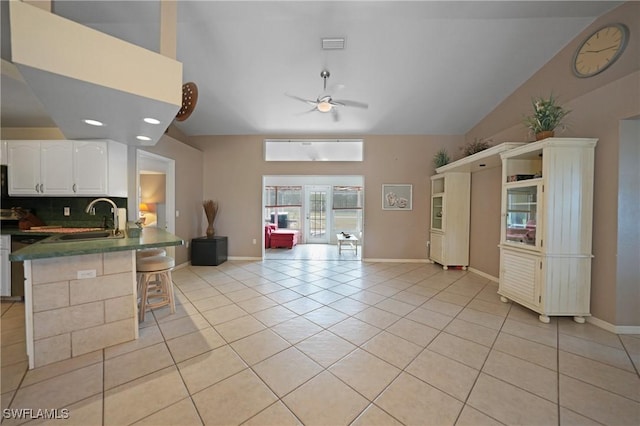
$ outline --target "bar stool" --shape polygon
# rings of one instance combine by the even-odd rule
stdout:
[[[140,249],[136,251],[136,258],[138,259],[146,257],[157,256],[166,256],[166,250],[162,248],[150,248],[146,249]]]
[[[145,249],[140,249],[136,251],[136,262],[141,259],[146,257],[157,256],[166,256],[166,250],[162,248],[149,248]],[[137,274],[137,285],[138,295],[140,295],[142,290],[141,285],[140,279],[142,274]]]
[[[143,323],[146,310],[169,305],[171,314],[175,313],[175,306],[173,286],[171,272],[175,265],[174,259],[167,256],[158,255],[139,258],[137,260],[138,289],[139,301],[139,321]]]

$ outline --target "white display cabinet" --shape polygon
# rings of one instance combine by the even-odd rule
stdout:
[[[597,139],[548,138],[542,141],[528,144],[501,153],[502,163],[502,219],[500,251],[500,268],[499,293],[503,302],[511,300],[539,313],[541,322],[549,322],[549,316],[574,316],[575,322],[584,322],[584,317],[590,315],[590,305],[594,152]]]
[[[435,175],[431,177],[431,215],[430,238],[430,259],[435,262],[441,264],[445,270],[450,266],[461,266],[465,271],[469,264],[470,177],[470,173],[462,172],[449,172]]]

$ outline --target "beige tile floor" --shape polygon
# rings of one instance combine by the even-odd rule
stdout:
[[[261,262],[227,262],[217,267],[188,267],[174,271],[178,304],[174,315],[165,308],[154,311],[141,326],[140,339],[27,372],[24,348],[24,308],[22,303],[2,303],[1,409],[67,409],[70,417],[50,424],[89,425],[238,425],[402,425],[495,425],[499,424],[562,425],[640,425],[640,336],[618,336],[588,324],[578,324],[567,318],[553,319],[549,325],[539,322],[535,314],[514,304],[502,304],[496,294],[497,284],[472,273],[425,264],[276,260]],[[3,425],[21,424],[28,420],[3,417]]]
[[[334,244],[298,244],[291,249],[285,248],[274,248],[265,249],[265,259],[272,260],[361,260],[361,254],[362,250],[359,244],[357,252],[352,248],[345,245],[340,253],[338,250],[338,246]],[[359,240],[358,244],[363,243]]]

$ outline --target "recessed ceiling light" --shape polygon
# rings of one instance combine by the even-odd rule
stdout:
[[[86,119],[82,121],[86,122],[84,123],[94,126],[103,126],[105,125],[101,122],[96,120],[90,119]]]
[[[136,136],[137,139],[143,141],[147,141],[151,140],[151,138],[146,136],[138,135],[140,136]]]
[[[154,124],[155,125],[160,124],[160,121],[154,118],[148,117],[146,118],[144,118],[143,121],[150,124]]]

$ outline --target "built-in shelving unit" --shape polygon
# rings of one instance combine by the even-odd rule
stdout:
[[[549,316],[574,316],[575,322],[584,322],[584,316],[590,315],[590,304],[594,153],[597,139],[551,138],[502,152],[502,225],[500,249],[500,278],[498,291],[504,302],[511,300],[539,313],[541,322],[549,322]]]
[[[506,142],[458,160],[436,169],[437,174],[431,177],[431,219],[429,233],[430,241],[429,256],[430,260],[442,265],[445,270],[452,266],[457,266],[467,269],[469,262],[470,199],[471,189],[471,173],[501,166],[500,154],[508,150],[525,145],[519,142]]]
[[[430,259],[442,265],[445,270],[450,266],[460,266],[466,270],[469,263],[469,231],[470,197],[470,173],[464,173],[449,172],[431,176],[431,194]]]
[[[501,166],[501,160],[500,155],[501,153],[526,144],[522,142],[505,142],[474,154],[463,158],[436,169],[436,173],[457,172],[466,172],[471,173],[488,169]]]

